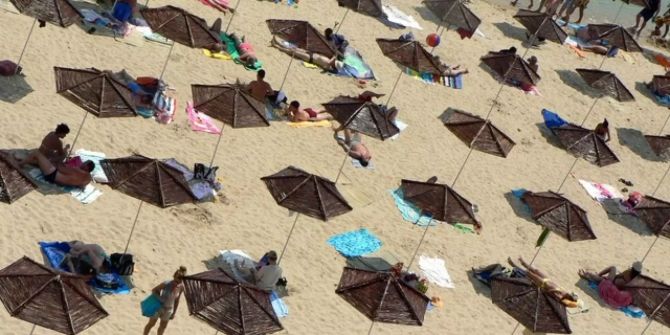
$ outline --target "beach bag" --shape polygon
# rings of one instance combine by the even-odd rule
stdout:
[[[141,311],[143,316],[148,317],[152,317],[156,315],[160,309],[162,304],[159,298],[155,294],[151,294],[141,302]]]
[[[219,167],[212,167],[210,168],[201,163],[196,163],[194,166],[194,179],[204,180],[212,182],[216,182],[216,171],[217,171]]]
[[[120,275],[125,276],[129,276],[133,274],[134,270],[134,262],[132,254],[127,254],[115,253],[110,256],[111,265],[115,271]]]
[[[20,73],[20,68],[17,64],[9,60],[4,60],[0,61],[0,75],[5,76],[12,76],[14,75]],[[19,68],[19,69],[18,73],[17,72],[17,68]]]
[[[94,280],[96,285],[101,288],[111,290],[115,290],[119,288],[119,284],[114,275],[110,273],[105,273],[107,274],[97,274]]]
[[[176,99],[168,95],[167,92],[168,91],[167,87],[161,87],[156,94],[154,98],[153,105],[156,111],[156,120],[161,123],[168,124],[172,122],[174,114],[176,107]]]

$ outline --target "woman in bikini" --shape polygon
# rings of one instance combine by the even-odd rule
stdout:
[[[292,56],[308,63],[316,65],[326,71],[336,73],[345,65],[341,61],[337,60],[337,55],[334,55],[331,59],[325,56],[317,53],[307,51],[303,49],[288,46],[288,42],[276,36],[275,35],[271,41],[271,45],[280,50]]]
[[[149,321],[145,327],[143,334],[148,335],[151,330],[158,321],[160,319],[157,335],[163,335],[170,320],[174,319],[175,314],[177,310],[181,296],[184,290],[183,278],[186,276],[187,270],[183,265],[174,273],[172,280],[161,283],[152,290],[152,294],[158,296],[161,302],[161,306],[157,313],[149,319]]]
[[[520,257],[519,261],[526,270],[527,277],[538,287],[554,297],[558,301],[566,307],[571,308],[581,307],[583,304],[575,293],[568,293],[563,289],[549,279],[547,275],[543,273],[538,269],[528,264]],[[520,268],[509,257],[508,263],[515,268]]]

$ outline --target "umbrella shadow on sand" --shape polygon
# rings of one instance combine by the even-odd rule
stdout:
[[[556,72],[563,83],[581,93],[595,99],[601,97],[599,93],[593,89],[587,86],[581,76],[577,72],[568,70],[556,70]]]
[[[16,103],[29,94],[34,91],[32,87],[28,84],[23,73],[18,75],[10,76],[0,76],[0,100],[9,103]]]
[[[617,223],[642,236],[649,236],[653,234],[639,219],[632,215],[623,213],[619,208],[618,200],[614,199],[607,199],[602,202],[602,206],[607,214],[609,220]]]
[[[532,219],[531,213],[528,207],[518,198],[511,192],[506,192],[504,196],[510,206],[513,210],[516,216],[534,224],[538,223]]]
[[[433,13],[424,5],[421,6],[415,6],[414,9],[419,15],[423,20],[430,22],[436,25],[436,29],[444,25],[441,19],[439,18]]]
[[[509,38],[523,42],[526,42],[527,38],[526,34],[527,30],[521,27],[515,26],[507,22],[501,22],[497,23],[492,24],[502,32],[504,36]]]
[[[664,160],[657,156],[652,150],[644,136],[644,134],[638,130],[629,128],[616,128],[617,136],[619,140],[619,144],[627,147],[633,152],[642,158],[651,161],[660,162]]]
[[[560,149],[565,150],[565,149],[560,142],[559,142],[557,137],[548,129],[547,128],[544,123],[537,123],[536,126],[542,136],[546,141],[548,143],[555,147]]]
[[[469,269],[471,270],[466,271],[468,280],[470,281],[472,285],[475,292],[479,295],[485,296],[486,298],[491,299],[491,292],[490,288],[475,277],[473,269]]]

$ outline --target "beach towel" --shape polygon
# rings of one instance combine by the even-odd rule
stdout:
[[[398,189],[389,191],[393,198],[396,206],[400,212],[404,220],[414,223],[420,226],[424,227],[428,225],[433,226],[438,223],[434,222],[430,216],[421,215],[421,211],[415,206],[407,202],[403,199],[403,195],[402,191],[399,187]]]
[[[96,189],[93,185],[89,184],[83,189],[75,187],[63,186],[58,185],[46,181],[43,174],[39,168],[35,167],[31,167],[27,172],[28,174],[38,185],[40,192],[47,194],[57,194],[68,193],[83,204],[89,204],[93,202],[102,195],[102,191]]]
[[[271,291],[270,298],[273,309],[278,318],[283,318],[287,316],[288,316],[288,307],[275,291]]]
[[[321,127],[332,127],[332,122],[328,120],[321,120],[319,121],[309,121],[291,122],[287,122],[288,126],[295,128],[300,128]]]
[[[411,16],[404,13],[394,6],[387,4],[382,5],[383,16],[386,21],[394,25],[422,30],[422,28],[416,20]]]
[[[252,71],[258,71],[263,68],[262,62],[258,61],[252,66],[247,66],[244,62],[240,61],[240,51],[236,48],[234,40],[228,36],[225,32],[221,32],[220,37],[221,41],[225,44],[226,48],[226,52],[229,54],[233,61],[237,64],[243,65],[247,70]]]
[[[187,104],[186,111],[191,129],[194,131],[204,132],[212,134],[220,134],[221,130],[217,127],[212,118],[205,114],[197,111],[193,107],[193,103],[189,101]]]
[[[206,49],[202,49],[204,55],[208,56],[208,57],[220,60],[231,60],[232,58],[230,55],[221,51],[215,53],[210,50]]]
[[[229,0],[199,0],[199,2],[205,5],[218,10],[221,11],[220,7],[227,8],[229,8]]]
[[[432,258],[427,256],[421,255],[419,262],[419,267],[428,281],[437,285],[441,287],[448,288],[455,288],[454,284],[446,268],[444,260],[439,258]]]
[[[363,59],[359,52],[351,46],[347,46],[344,53],[344,58],[342,61],[344,66],[338,70],[337,75],[353,77],[353,78],[367,80],[374,80],[375,76],[372,69]]]
[[[514,189],[511,191],[512,195],[520,201],[523,207],[522,207],[525,212],[530,213],[531,213],[531,209],[530,208],[526,203],[522,201],[522,196],[527,192],[529,192],[527,190],[522,188],[517,188],[519,189]]]
[[[669,69],[670,69],[670,60],[661,54],[660,53],[655,55],[655,59],[656,61],[659,65],[663,66],[666,71]]]
[[[549,129],[557,128],[562,126],[568,123],[568,122],[563,119],[557,114],[553,112],[546,109],[541,110],[542,118],[543,116],[545,126]]]
[[[430,73],[426,72],[422,73],[409,68],[405,68],[405,73],[412,77],[423,81],[429,84],[439,84],[448,87],[456,89],[463,89],[463,75],[461,74],[454,76],[443,76]]]
[[[144,33],[144,38],[149,41],[156,42],[161,44],[170,45],[175,42],[157,33],[147,31],[147,32]]]
[[[399,129],[399,133],[391,137],[391,140],[396,140],[402,132],[403,131],[408,127],[408,125],[402,121],[396,118],[394,122],[393,122],[395,126]]]
[[[670,95],[660,95],[654,92],[653,93],[653,94],[657,102],[662,105],[668,107],[670,107]]]
[[[624,198],[622,194],[613,186],[606,184],[598,183],[582,180],[578,180],[580,184],[591,197],[595,200],[601,203],[607,200],[611,200],[618,199],[620,200]]]
[[[382,242],[373,234],[366,229],[361,229],[344,233],[333,236],[327,240],[327,243],[336,249],[341,254],[346,257],[356,257],[375,252],[381,248]]]
[[[358,159],[352,158],[351,157],[351,162],[354,167],[357,168],[369,170],[375,170],[375,166],[373,162],[374,161],[368,161],[368,165],[367,166],[363,166]]]
[[[230,270],[229,274],[233,276],[237,280],[246,283],[248,283],[246,279],[246,274],[242,273],[235,265],[236,261],[240,263],[254,262],[251,257],[242,250],[235,249],[233,250],[220,250],[219,252],[218,261],[225,265],[225,269]]]
[[[633,318],[645,318],[646,316],[645,312],[637,307],[631,304],[616,309],[622,312],[627,316]],[[600,297],[600,285],[597,283],[590,281],[589,280],[588,284],[590,288],[598,292],[598,293]],[[604,279],[603,282],[605,281]]]
[[[63,263],[65,256],[69,251],[69,244],[62,242],[38,242],[40,249],[48,263],[47,265],[55,269],[65,272],[70,272],[66,264]],[[98,292],[108,294],[130,294],[130,289],[121,276],[115,273],[111,273],[112,276],[115,283],[118,283],[118,287],[114,289],[103,288],[96,284],[95,280],[91,279],[88,283],[92,288]]]

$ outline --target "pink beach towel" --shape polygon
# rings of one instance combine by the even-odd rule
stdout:
[[[220,134],[221,130],[216,126],[211,118],[207,115],[203,113],[196,111],[193,107],[193,103],[189,102],[186,107],[186,111],[192,130],[196,131],[209,133],[214,134]]]

